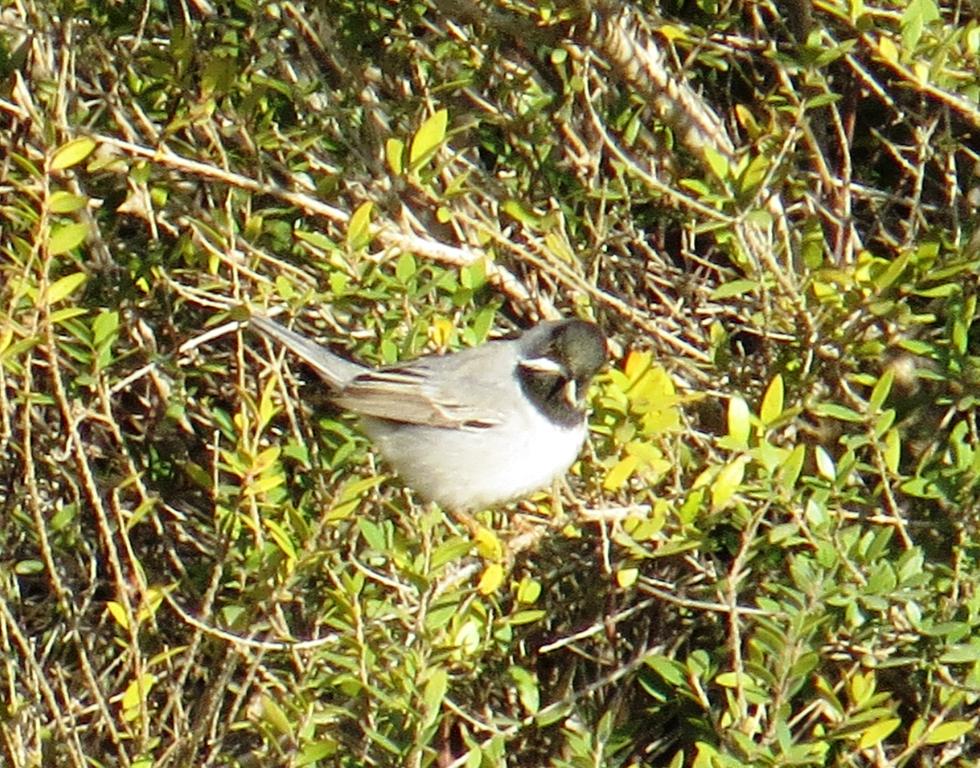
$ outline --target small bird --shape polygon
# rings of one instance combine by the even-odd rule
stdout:
[[[589,383],[609,357],[605,337],[595,324],[574,318],[540,323],[512,339],[497,340],[446,355],[431,355],[374,369],[346,360],[266,317],[253,314],[251,326],[302,358],[329,385],[333,402],[359,416],[361,427],[402,480],[424,498],[451,512],[470,513],[512,500],[545,487],[564,474],[575,460],[586,437],[586,417],[582,402]]]

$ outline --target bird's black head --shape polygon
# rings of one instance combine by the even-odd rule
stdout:
[[[608,349],[605,336],[594,323],[575,319],[543,323],[527,332],[522,338],[522,359],[519,365],[518,376],[525,394],[550,420],[565,426],[573,426],[583,419],[581,402],[590,381],[608,360]]]

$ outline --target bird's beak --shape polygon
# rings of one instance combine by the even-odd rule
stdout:
[[[577,408],[581,406],[581,403],[579,399],[578,388],[574,379],[569,379],[566,383],[564,389],[564,395],[567,402],[572,406]]]

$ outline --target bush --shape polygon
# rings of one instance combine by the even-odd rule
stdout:
[[[980,24],[958,5],[758,4],[335,2],[319,3],[27,3],[2,10],[0,129],[6,149],[0,193],[0,535],[3,547],[0,629],[5,640],[3,750],[9,765],[574,766],[974,765],[980,757],[976,709],[980,680],[978,366],[977,235]],[[591,442],[564,488],[478,515],[473,530],[414,499],[374,458],[365,439],[298,362],[239,325],[249,311],[276,308],[342,354],[374,365],[469,345],[559,314],[595,318],[610,335],[616,358],[591,392]]]

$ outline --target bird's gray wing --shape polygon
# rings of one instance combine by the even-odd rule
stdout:
[[[301,335],[264,316],[253,314],[250,321],[252,327],[267,337],[277,341],[301,358],[315,370],[319,376],[335,390],[339,390],[360,374],[370,370],[363,366],[344,359],[334,354]]]
[[[520,396],[520,392],[511,381],[514,365],[508,350],[500,349],[491,344],[441,357],[431,356],[400,364],[362,372],[341,389],[334,399],[341,406],[359,414],[399,422],[450,428],[488,428],[502,423],[505,417],[502,407],[508,397]]]

